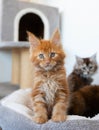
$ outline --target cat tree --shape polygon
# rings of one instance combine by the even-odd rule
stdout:
[[[59,13],[57,8],[47,6],[29,2],[25,0],[19,1],[21,0],[1,0],[0,5],[1,3],[0,10],[0,14],[1,12],[0,19],[0,39],[1,43],[0,44],[0,49],[8,49],[12,50],[12,81],[10,81],[14,84],[19,84],[21,88],[24,88],[32,86],[32,71],[33,69],[31,64],[29,60],[29,44],[27,41],[27,37],[26,30],[27,30],[33,33],[38,37],[41,38],[48,39],[54,30],[58,27],[59,27]]]

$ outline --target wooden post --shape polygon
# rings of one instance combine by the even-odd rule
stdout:
[[[12,84],[20,84],[20,49],[12,49],[12,82],[11,80]]]
[[[20,54],[21,52],[21,57],[20,68],[21,72],[20,70],[20,77],[21,75],[20,80],[20,86],[21,88],[25,88],[32,87],[32,74],[33,76],[32,72],[33,68],[32,69],[32,64],[29,59],[29,49],[27,48],[22,48]]]

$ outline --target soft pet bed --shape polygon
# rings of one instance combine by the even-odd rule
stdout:
[[[37,124],[32,121],[33,112],[32,111],[28,105],[28,102],[30,102],[28,97],[29,97],[31,90],[32,89],[28,89],[22,90],[22,89],[13,93],[5,98],[1,100],[0,105],[0,126],[2,129],[3,130],[99,130],[99,115],[96,115],[96,116],[92,118],[88,118],[74,115],[69,115],[67,121],[58,123],[56,123],[50,120],[47,122],[43,124]]]

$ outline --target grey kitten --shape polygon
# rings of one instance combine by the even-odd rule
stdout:
[[[76,57],[76,63],[72,72],[68,77],[68,82],[69,88],[71,92],[78,90],[80,88],[84,87],[85,85],[89,85],[91,84],[93,80],[92,77],[96,72],[98,68],[98,65],[96,59],[96,54],[95,54],[90,57],[85,58],[81,58],[77,56]]]

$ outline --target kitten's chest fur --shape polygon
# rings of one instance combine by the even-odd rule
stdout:
[[[47,104],[47,108],[49,112],[50,113],[52,109],[55,104],[57,97],[59,91],[61,91],[61,89],[65,89],[65,85],[64,87],[63,82],[66,82],[66,76],[64,71],[55,71],[57,72],[40,73],[36,74],[34,78],[34,86],[36,86],[36,83],[39,83],[38,87],[34,88],[34,90],[37,89],[35,90],[40,90],[41,93],[43,93],[43,99],[46,104]]]
[[[47,104],[52,105],[54,104],[55,96],[56,93],[60,86],[59,87],[58,76],[56,75],[49,75],[49,74],[45,77],[43,77],[43,82],[41,88],[41,89],[45,94],[45,99]]]
[[[80,75],[75,74],[75,76],[79,85],[83,86],[84,85],[90,85],[92,81],[93,81],[91,77],[87,77],[87,78]],[[76,82],[76,81],[75,80],[75,82]]]
[[[56,93],[59,88],[59,86],[58,82],[53,79],[50,77],[47,79],[46,80],[42,85],[41,89],[45,94],[45,99],[47,104],[52,105],[54,104],[55,96]]]
[[[75,73],[76,72],[73,72],[69,75],[68,80],[68,84],[71,91],[75,91],[79,89],[80,88],[84,87],[86,85],[90,85],[92,83],[93,79],[91,77],[85,78],[81,76],[80,75]]]

